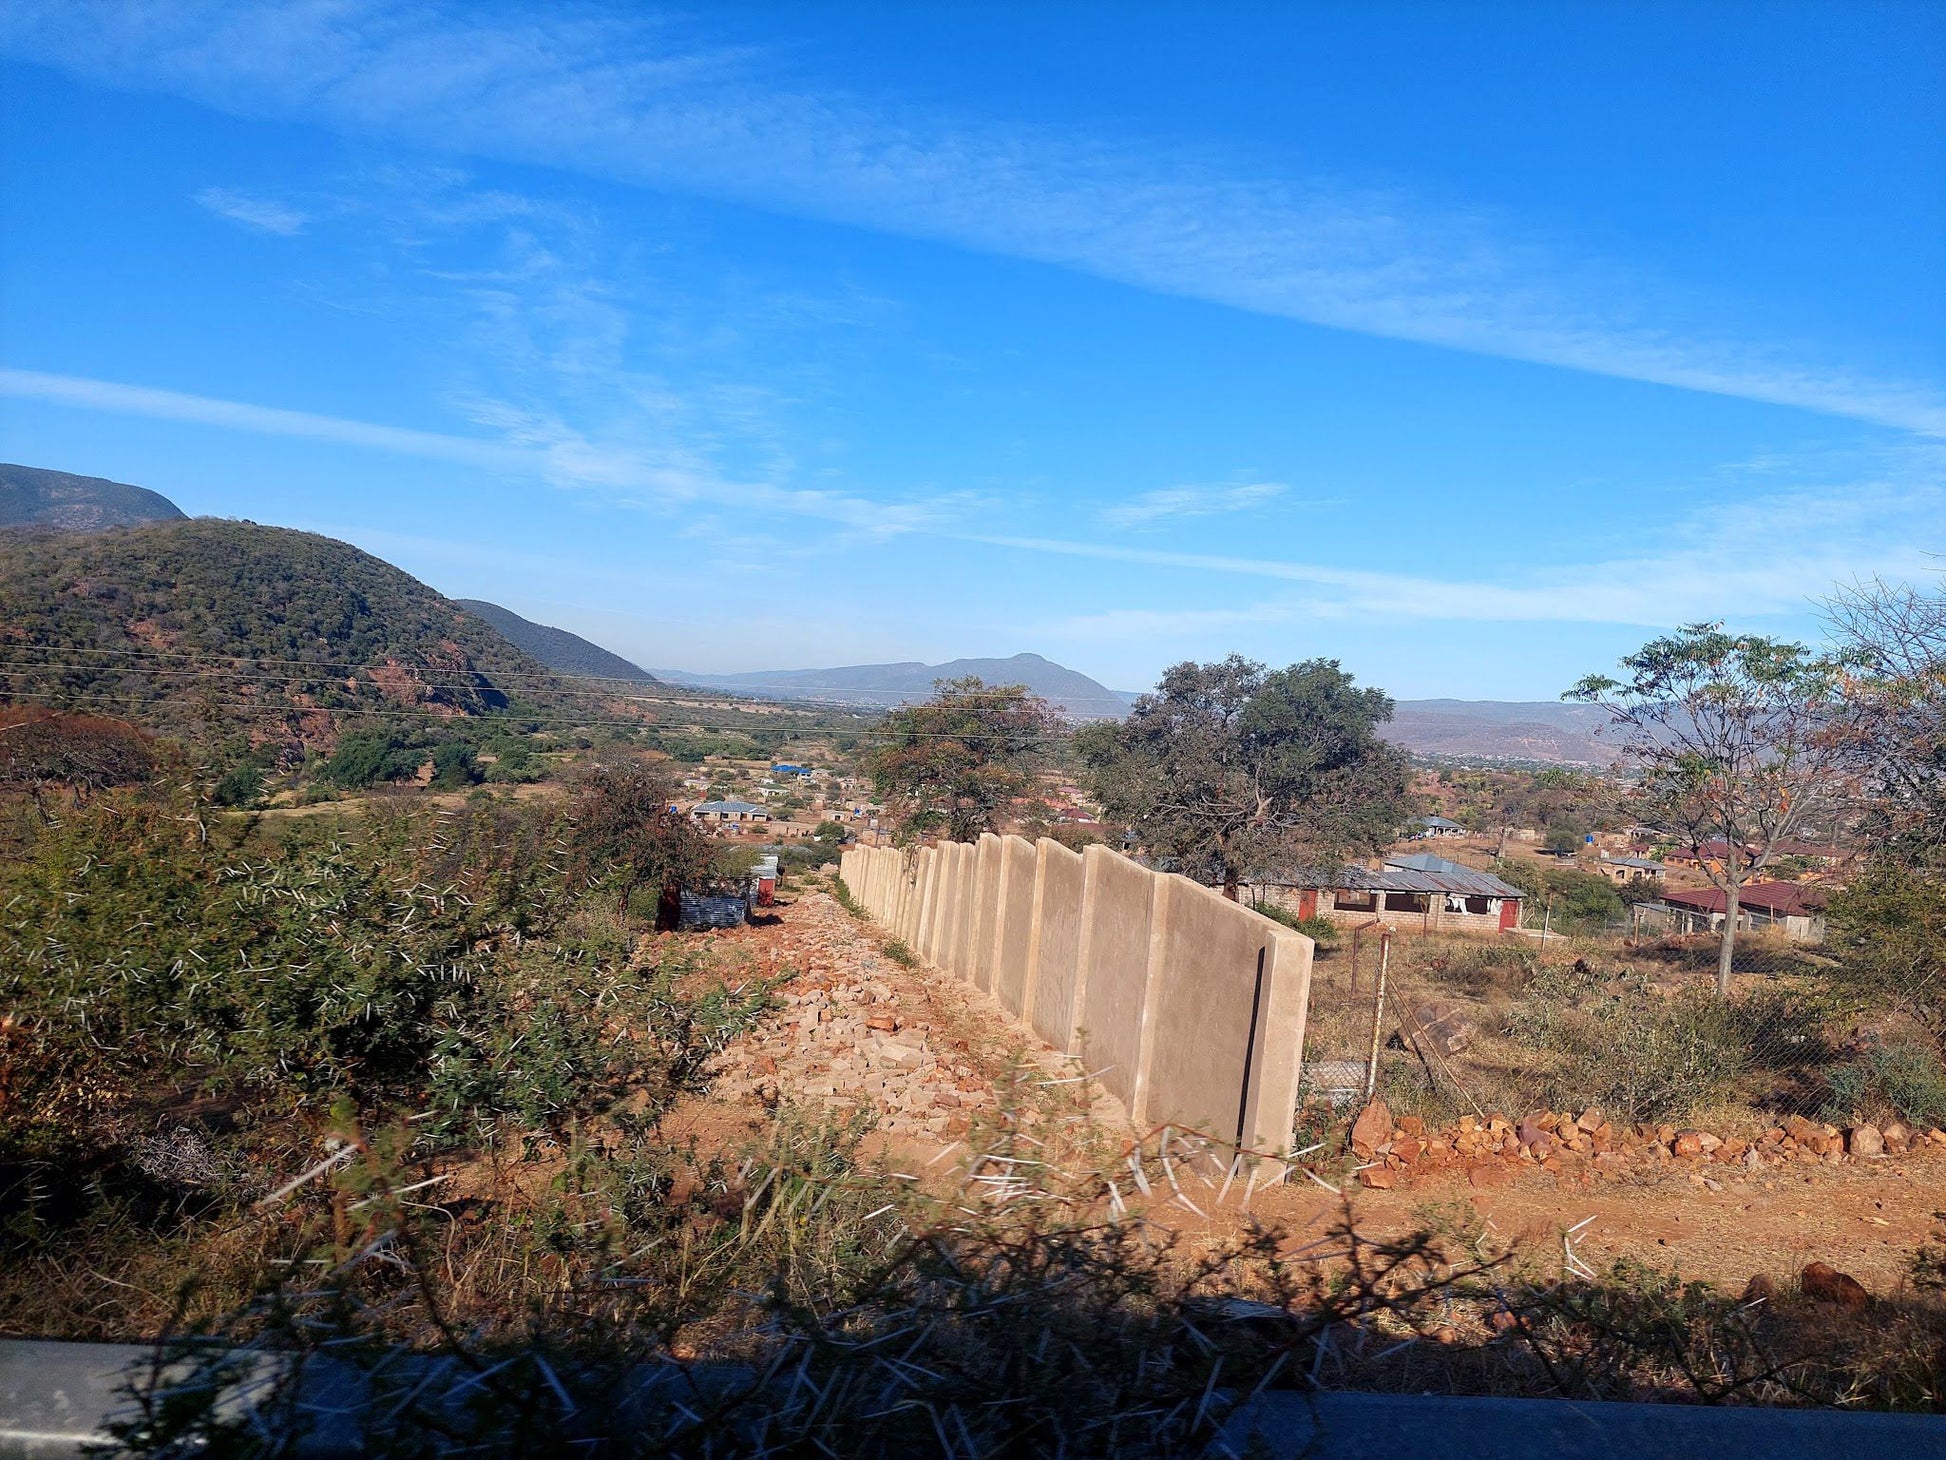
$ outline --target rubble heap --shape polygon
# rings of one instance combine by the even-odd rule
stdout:
[[[1462,1168],[1475,1185],[1502,1185],[1525,1166],[1589,1184],[1602,1178],[1686,1170],[1698,1185],[1719,1186],[1725,1174],[1754,1174],[1795,1163],[1833,1165],[1909,1155],[1927,1149],[1946,1155],[1946,1130],[1913,1131],[1896,1122],[1881,1128],[1866,1123],[1845,1129],[1795,1116],[1752,1137],[1739,1138],[1672,1124],[1616,1124],[1597,1107],[1580,1112],[1535,1111],[1514,1121],[1503,1114],[1464,1117],[1451,1126],[1430,1129],[1414,1115],[1394,1118],[1381,1100],[1362,1109],[1349,1132],[1352,1152],[1363,1164],[1357,1173],[1363,1185],[1384,1190],[1417,1173]]]

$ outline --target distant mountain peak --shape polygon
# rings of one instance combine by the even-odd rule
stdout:
[[[161,494],[133,485],[42,468],[0,462],[0,528],[66,532],[91,532],[120,527],[133,527],[155,522],[187,520],[185,513]]]
[[[1028,651],[1006,657],[957,659],[938,664],[911,661],[798,670],[758,671],[724,675],[660,669],[657,676],[669,682],[775,698],[812,699],[857,706],[890,708],[931,698],[936,681],[977,677],[990,684],[1021,683],[1075,720],[1122,718],[1130,700],[1085,675]]]

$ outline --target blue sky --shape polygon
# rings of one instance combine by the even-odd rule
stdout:
[[[1665,627],[1705,617],[1805,637],[1833,581],[1934,572],[1946,451],[1946,10],[1933,5],[1129,6],[491,6],[321,0],[266,6],[15,1],[0,11],[0,457],[150,485],[189,510],[332,532],[433,583],[580,631],[648,665],[720,670],[1039,651],[1121,688],[1143,688],[1167,662],[1239,651],[1276,663],[1324,654],[1402,697],[1546,698]]]

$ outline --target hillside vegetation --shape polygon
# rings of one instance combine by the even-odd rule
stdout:
[[[169,730],[260,716],[284,722],[304,739],[324,734],[328,720],[314,711],[409,711],[452,718],[559,701],[563,689],[551,673],[490,627],[401,570],[348,544],[313,534],[240,522],[199,519],[84,535],[0,537],[0,667],[9,699],[119,715]]]

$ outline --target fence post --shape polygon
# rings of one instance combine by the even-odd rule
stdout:
[[[1379,939],[1380,947],[1370,1047],[1364,1094],[1366,1103],[1370,1103],[1375,1090],[1378,1057],[1380,1049],[1389,962],[1391,932],[1389,928],[1380,932]]]

